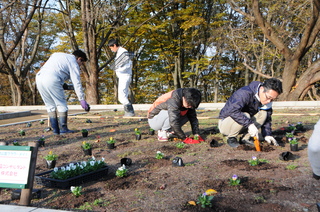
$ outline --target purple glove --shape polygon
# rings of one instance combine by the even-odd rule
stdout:
[[[88,104],[85,100],[81,100],[80,103],[82,107],[85,111],[89,111],[89,107],[90,108]]]

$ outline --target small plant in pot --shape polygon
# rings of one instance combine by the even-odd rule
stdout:
[[[18,132],[20,136],[25,136],[25,132],[22,128],[21,130],[18,131],[20,132]]]
[[[298,122],[295,127],[296,127],[296,130],[301,132],[302,131],[306,130],[305,129],[302,122]]]
[[[21,146],[21,144],[15,140],[13,143],[13,146]]]
[[[287,132],[286,135],[286,139],[289,143],[289,139],[290,139],[294,137],[294,134],[291,132]]]
[[[290,150],[293,151],[298,151],[298,139],[294,137],[290,138],[289,137]]]
[[[81,146],[83,150],[85,155],[92,155],[92,148],[91,144],[86,142],[87,141],[83,141],[82,144],[82,146]]]
[[[45,156],[44,157],[45,161],[46,159],[47,168],[51,169],[54,168],[55,168],[56,162],[56,161],[58,157],[57,155],[52,153],[52,151],[48,151],[50,152]]]
[[[297,127],[293,124],[289,124],[288,128],[287,126],[287,131],[293,133],[291,134],[295,134],[296,128]]]
[[[154,135],[155,130],[151,128],[149,130],[149,135]]]
[[[86,129],[82,129],[81,132],[83,137],[87,137],[88,135],[88,130]]]
[[[114,149],[115,147],[115,139],[112,138],[114,137],[110,137],[108,141],[107,139],[107,145],[108,149]]]
[[[39,138],[37,142],[39,147],[44,147],[45,145],[45,139],[43,134],[42,137]]]
[[[44,120],[42,118],[39,122],[40,125],[43,125],[44,124]]]
[[[137,128],[135,128],[135,132],[136,140],[141,140],[141,131]]]

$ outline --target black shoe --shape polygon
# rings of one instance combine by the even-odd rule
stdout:
[[[245,145],[254,147],[254,142],[251,140],[241,140],[241,143]]]
[[[234,148],[238,147],[239,145],[239,141],[238,143],[237,138],[233,137],[229,137],[227,140],[228,145]]]
[[[313,178],[317,179],[315,180],[320,180],[320,176],[317,175],[313,173]]]

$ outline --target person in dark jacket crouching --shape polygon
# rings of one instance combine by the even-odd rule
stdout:
[[[201,101],[201,92],[194,88],[180,88],[162,95],[155,101],[148,111],[148,122],[151,128],[158,131],[158,141],[168,141],[168,137],[170,137],[172,133],[180,139],[185,140],[187,137],[181,128],[188,120],[191,125],[193,135],[199,135],[199,125],[197,117],[196,111]]]
[[[254,144],[251,138],[256,137],[259,139],[259,129],[261,129],[261,134],[268,143],[278,146],[278,143],[272,135],[271,123],[272,109],[272,101],[276,99],[282,92],[282,85],[281,81],[275,78],[270,78],[263,83],[256,81],[252,82],[247,86],[241,88],[234,92],[232,96],[227,101],[225,105],[220,112],[218,126],[221,133],[227,137],[227,143],[232,147],[238,147],[240,143],[237,138],[238,134],[243,134],[242,138],[240,139],[242,143],[253,146]]]

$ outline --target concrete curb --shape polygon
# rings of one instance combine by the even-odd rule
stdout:
[[[4,113],[0,114],[0,120],[13,118],[27,116],[31,115],[31,111],[18,111],[20,112]]]
[[[275,101],[277,102],[273,102],[273,108],[276,109],[298,109],[307,108],[311,109],[320,108],[320,101],[283,101],[279,102]],[[41,105],[32,105],[28,106],[0,106],[0,111],[14,111],[19,112],[17,111],[42,110],[46,110],[45,106]],[[215,110],[220,109],[226,104],[224,103],[201,103],[199,106],[198,110]],[[120,111],[124,110],[123,109],[123,105],[90,105],[91,109],[94,110],[112,110],[116,109]],[[151,106],[153,104],[133,104],[134,109],[137,110],[148,110]],[[68,105],[69,110],[83,110],[80,105]]]
[[[50,209],[40,208],[24,206],[12,205],[0,205],[0,207],[1,211],[6,212],[67,212],[64,210],[58,210]]]

